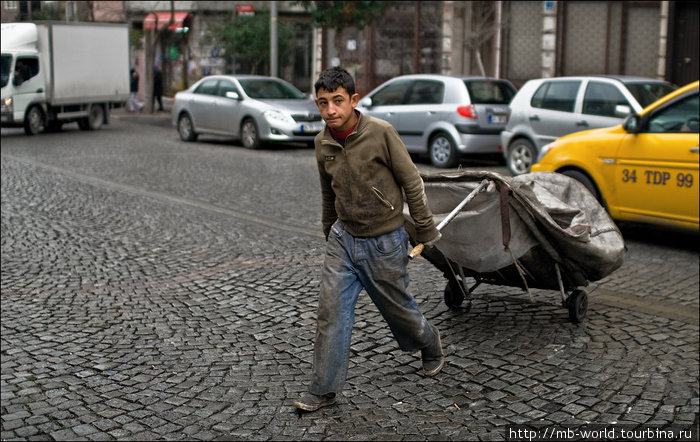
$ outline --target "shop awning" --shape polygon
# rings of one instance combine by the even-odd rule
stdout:
[[[166,26],[171,17],[171,13],[169,12],[161,12],[149,13],[143,21],[143,29],[154,29],[157,20],[159,30]],[[191,15],[186,11],[180,11],[178,12],[174,12],[173,23],[167,28],[170,30],[175,30],[179,28],[184,28],[186,19]]]

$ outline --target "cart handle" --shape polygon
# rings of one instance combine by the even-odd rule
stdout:
[[[440,231],[450,222],[454,219],[459,212],[482,190],[491,182],[487,179],[483,179],[481,183],[464,198],[446,218],[441,221],[437,227],[437,230]],[[409,252],[408,256],[411,260],[419,256],[423,251],[425,247],[423,243],[419,243]]]

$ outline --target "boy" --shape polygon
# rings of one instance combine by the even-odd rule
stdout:
[[[405,194],[410,213],[416,224],[418,241],[430,246],[440,238],[427,203],[421,178],[397,132],[389,123],[360,113],[355,110],[359,100],[352,77],[346,70],[338,67],[323,71],[315,84],[316,103],[327,126],[315,139],[315,150],[320,175],[322,196],[322,222],[327,244],[320,291],[312,378],[308,393],[294,403],[295,408],[311,412],[334,403],[346,380],[355,307],[360,292],[364,288],[388,324],[401,349],[405,351],[421,350],[424,373],[428,376],[435,376],[443,368],[444,360],[438,329],[429,324],[420,311],[414,298],[407,290],[408,236],[404,228],[403,207]]]

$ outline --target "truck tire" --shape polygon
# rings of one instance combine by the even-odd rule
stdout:
[[[25,116],[24,126],[24,130],[27,135],[36,135],[45,130],[46,122],[45,114],[40,106],[34,106],[30,107]]]
[[[96,130],[100,129],[104,122],[104,108],[100,105],[92,105],[89,110],[87,117],[80,120],[78,122],[80,129],[85,130]]]

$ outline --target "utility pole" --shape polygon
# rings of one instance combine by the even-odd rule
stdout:
[[[274,77],[278,76],[278,31],[277,27],[278,23],[277,2],[272,0],[270,3],[270,75]]]

